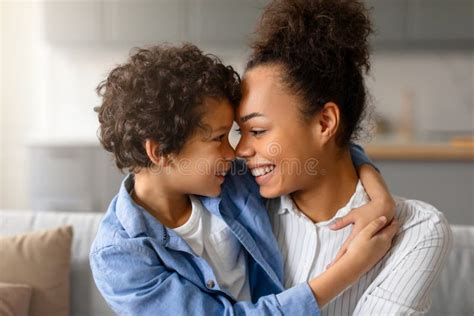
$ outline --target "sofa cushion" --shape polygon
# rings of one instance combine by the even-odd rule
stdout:
[[[441,272],[439,283],[434,288],[432,295],[432,304],[429,316],[459,315],[474,315],[474,280],[472,272],[472,268],[474,264],[474,226],[460,225],[452,225],[453,239],[453,246],[451,251]]]
[[[30,315],[35,316],[46,315],[57,316],[69,314],[69,295],[70,284],[69,277],[72,236],[73,232],[71,226],[63,226],[58,228],[19,235],[0,237],[0,272],[0,282],[29,284],[33,289],[30,308]]]
[[[74,236],[72,245],[70,278],[71,282],[71,293],[70,310],[71,316],[111,316],[115,315],[103,299],[96,287],[90,270],[89,259],[89,252],[104,213],[68,212],[35,211],[21,210],[6,210],[0,209],[0,235],[11,235],[52,228],[59,226],[69,225],[73,226]]]
[[[28,316],[28,314],[32,292],[32,287],[28,285],[22,284],[0,283],[0,315],[7,316]]]

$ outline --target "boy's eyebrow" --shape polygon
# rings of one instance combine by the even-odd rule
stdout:
[[[232,128],[230,127],[225,125],[223,126],[222,126],[212,131],[215,133],[229,130]]]
[[[240,121],[243,123],[244,123],[256,117],[261,117],[265,115],[263,114],[258,112],[255,112],[248,114],[244,116],[240,117]]]

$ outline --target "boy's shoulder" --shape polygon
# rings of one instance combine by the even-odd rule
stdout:
[[[114,245],[117,234],[120,234],[120,231],[123,230],[117,217],[115,213],[115,209],[117,201],[117,195],[111,202],[107,211],[102,219],[97,232],[94,240],[91,247],[91,253],[98,251],[101,249]]]
[[[127,223],[122,223],[122,222],[117,213],[117,205],[118,195],[111,202],[107,211],[101,221],[90,251],[91,254],[100,252],[105,249],[116,248],[135,250],[139,250],[143,248],[142,243],[140,238],[133,238],[136,236],[130,236],[130,228],[127,232]],[[137,218],[137,215],[132,217]]]

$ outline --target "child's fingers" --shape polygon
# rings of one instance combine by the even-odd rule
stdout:
[[[328,265],[327,265],[326,269],[330,268],[333,265],[347,252],[348,246],[350,242],[353,238],[354,237],[349,236],[349,237],[342,246],[340,250],[338,252],[334,260]]]
[[[354,223],[354,218],[353,220],[352,212],[351,212],[345,216],[341,217],[336,219],[334,223],[329,226],[331,230],[338,230],[343,228],[349,225]]]
[[[380,233],[389,239],[392,240],[398,231],[399,229],[399,223],[397,219],[393,219],[390,224],[391,225],[386,226]]]
[[[382,216],[378,218],[369,223],[365,228],[364,227],[360,233],[360,234],[365,236],[369,238],[373,237],[378,231],[384,227],[388,219],[384,216]]]

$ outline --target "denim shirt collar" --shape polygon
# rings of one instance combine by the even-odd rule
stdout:
[[[163,236],[166,236],[165,231],[165,227],[143,208],[134,202],[130,194],[134,186],[134,175],[129,173],[123,181],[120,190],[118,194],[116,212],[116,216],[129,236],[133,238],[143,234],[159,239],[163,239]]]
[[[171,248],[183,248],[187,249],[189,247],[183,246],[181,238],[171,229],[168,229],[143,208],[134,202],[130,194],[134,186],[134,175],[129,173],[123,181],[118,195],[116,211],[117,218],[118,218],[128,235],[132,238],[144,234],[157,239],[160,239],[165,246],[171,239]],[[213,214],[221,218],[220,207],[221,200],[220,196],[215,198],[199,196],[197,196],[201,201],[204,207]]]

